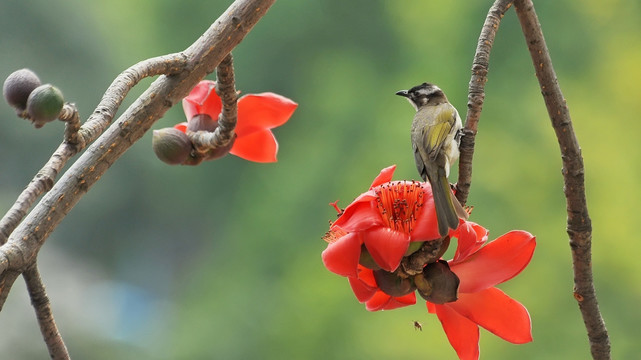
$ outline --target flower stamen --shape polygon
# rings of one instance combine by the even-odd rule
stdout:
[[[384,184],[375,189],[377,206],[385,225],[395,230],[402,231],[408,234],[412,231],[424,202],[423,196],[424,194],[421,184],[415,181],[399,181]]]

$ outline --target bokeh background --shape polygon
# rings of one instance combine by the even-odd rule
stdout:
[[[171,167],[154,158],[150,132],[131,148],[69,214],[40,252],[40,266],[62,334],[75,359],[455,359],[437,319],[421,304],[393,311],[369,313],[355,299],[346,280],[325,270],[319,257],[326,244],[320,239],[336,212],[326,204],[339,198],[343,207],[365,190],[381,168],[397,163],[396,179],[417,178],[408,139],[413,109],[393,92],[427,81],[438,83],[464,116],[471,63],[481,26],[492,1],[315,1],[279,0],[234,52],[237,85],[244,93],[273,91],[292,98],[301,105],[288,123],[275,130],[280,146],[278,164],[254,164],[231,156],[195,167]],[[641,3],[631,0],[535,3],[584,155],[588,204],[594,227],[593,266],[600,305],[610,333],[615,359],[638,357],[641,290],[640,242],[634,224],[640,200],[641,152],[638,145],[641,71]],[[571,258],[567,239],[560,156],[515,14],[511,10],[503,20],[495,43],[474,160],[474,173],[469,203],[475,206],[472,219],[490,229],[492,239],[512,229],[528,230],[537,236],[538,246],[530,266],[519,276],[499,287],[526,305],[532,315],[534,342],[517,347],[481,330],[481,352],[484,359],[588,359],[588,342],[572,290]],[[231,1],[113,0],[1,1],[0,10],[0,79],[23,66],[35,70],[43,81],[58,85],[86,120],[115,76],[136,61],[186,48],[227,8]],[[0,107],[0,207],[4,212],[61,141],[63,125],[57,121],[37,131],[4,103]],[[17,281],[0,317],[0,357],[8,359],[42,359],[48,357],[21,279]],[[180,105],[168,112],[154,128],[170,126],[185,119]],[[132,91],[125,107],[151,83],[148,79]],[[423,332],[414,330],[413,320],[423,323]]]

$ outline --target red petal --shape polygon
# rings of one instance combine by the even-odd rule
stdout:
[[[194,115],[201,114],[207,114],[212,117],[212,119],[217,120],[222,108],[222,102],[215,91],[215,82],[210,80],[203,80],[198,83],[191,91],[187,97],[183,99],[183,107],[187,120],[191,119]]]
[[[270,130],[263,130],[243,135],[237,134],[238,135],[230,151],[229,152],[246,160],[263,163],[272,162],[277,162],[276,156],[278,149],[278,144],[273,134]]]
[[[358,278],[353,277],[349,277],[348,280],[353,291],[356,297],[360,303],[364,303],[372,298],[379,288],[369,286],[369,285],[362,281]]]
[[[365,193],[360,196],[345,209],[344,213],[332,224],[340,227],[349,232],[363,231],[373,227],[382,225],[382,219],[380,213],[370,202],[372,198]]]
[[[477,360],[479,357],[479,330],[477,325],[473,322],[462,316],[449,307],[449,303],[445,305],[434,305],[438,317],[447,336],[450,343],[456,352],[460,360]],[[429,310],[429,302],[428,307]]]
[[[508,296],[500,290],[496,288],[490,288],[480,292],[469,294],[460,294],[459,299],[454,302],[445,305],[503,339],[512,343],[520,344],[532,341],[531,324],[531,320],[527,309],[521,304]]]
[[[322,260],[327,269],[341,276],[357,276],[357,267],[360,255],[362,242],[356,233],[350,233],[327,245],[327,247],[322,253]]]
[[[376,311],[383,310],[390,300],[391,296],[379,290],[366,302],[366,309],[369,311]]]
[[[416,296],[414,292],[408,294],[401,297],[391,297],[387,304],[383,308],[383,310],[390,310],[416,304]]]
[[[175,125],[174,124],[174,128],[184,133],[186,133],[187,128],[188,124],[187,122],[182,122]]]
[[[409,246],[409,235],[386,227],[381,226],[362,232],[363,241],[373,259],[384,270],[392,272],[398,267],[402,258]]]
[[[274,128],[287,122],[297,107],[298,104],[287,98],[271,92],[257,94],[249,94],[242,97],[238,100],[238,118],[235,131],[239,137],[257,131]]]
[[[411,237],[412,241],[424,241],[437,239],[441,237],[439,233],[435,207],[431,188],[428,183],[424,183],[423,187],[424,191],[423,198],[424,203],[417,217],[416,223],[411,233]]]
[[[379,174],[374,180],[370,186],[370,190],[374,188],[375,187],[387,182],[391,182],[393,174],[396,168],[396,165],[392,165],[381,170]]]
[[[460,262],[451,265],[451,269],[460,279],[459,293],[474,293],[489,288],[512,278],[522,271],[530,261],[536,245],[535,237],[526,231],[512,231],[489,243],[478,251]]]
[[[488,230],[476,223],[464,221],[459,226],[453,235],[458,239],[456,252],[452,261],[451,264],[457,263],[463,260],[480,249],[487,240],[488,236]]]

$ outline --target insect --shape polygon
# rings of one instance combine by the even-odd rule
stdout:
[[[413,323],[415,330],[419,330],[421,331],[423,330],[422,325],[419,321],[414,320]]]

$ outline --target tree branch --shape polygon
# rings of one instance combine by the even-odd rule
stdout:
[[[472,172],[472,164],[476,134],[485,96],[484,89],[489,69],[489,57],[500,22],[506,12],[512,4],[513,0],[496,0],[488,12],[486,19],[481,31],[473,61],[472,70],[472,76],[469,84],[468,109],[460,145],[459,174],[458,180],[456,186],[456,197],[462,205],[466,204],[470,189]]]
[[[80,129],[78,144],[63,143],[42,170],[32,181],[0,223],[0,231],[7,240],[0,248],[0,302],[4,299],[13,282],[10,276],[15,271],[22,271],[32,264],[38,251],[49,235],[77,202],[114,162],[158,120],[172,106],[186,96],[193,87],[206,75],[212,72],[221,61],[244,37],[276,0],[237,0],[228,9],[198,40],[182,53],[143,61],[137,65],[143,68],[151,62],[164,64],[166,73],[171,74],[157,79],[83,155],[76,161],[52,188],[53,180],[68,159],[96,137],[106,128],[129,89],[141,79],[138,72],[125,71],[112,84],[94,113]],[[23,216],[38,196],[51,188],[51,190],[26,217]]]
[[[23,274],[32,305],[34,308],[41,332],[48,349],[51,359],[58,360],[68,360],[70,357],[63,340],[59,332],[52,313],[49,300],[46,294],[45,288],[42,282],[37,265],[34,264],[26,270]]]
[[[574,297],[578,302],[588,334],[593,359],[610,359],[610,343],[605,323],[600,312],[593,283],[591,253],[592,228],[586,201],[584,179],[584,167],[580,147],[574,131],[568,108],[560,88],[537,16],[531,0],[515,0],[515,7],[530,52],[547,110],[559,143],[563,166],[564,190],[567,206],[567,229],[572,253],[574,274]]]

